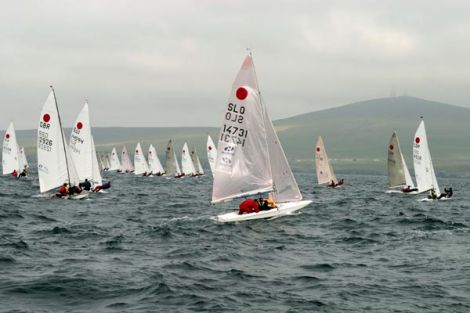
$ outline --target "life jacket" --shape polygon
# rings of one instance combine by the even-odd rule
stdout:
[[[63,194],[67,194],[68,192],[67,188],[65,186],[61,186],[59,189],[59,193]]]
[[[266,201],[269,207],[270,206],[272,208],[276,207],[274,200],[270,198],[269,198],[267,199],[266,200]]]
[[[247,199],[240,203],[239,208],[239,215],[249,213],[259,212],[259,207],[258,202],[252,199]]]

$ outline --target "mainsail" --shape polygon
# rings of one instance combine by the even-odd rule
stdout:
[[[40,188],[40,192],[45,192],[58,187],[66,182],[71,185],[75,185],[79,183],[79,178],[72,161],[62,128],[54,90],[52,89],[42,109],[38,126],[37,148],[38,158],[38,172]]]
[[[421,121],[415,134],[413,145],[413,161],[418,192],[424,192],[429,190],[434,189],[438,196],[440,195],[440,191],[434,170],[429,148],[428,143],[425,127],[424,120]]]
[[[412,180],[402,153],[398,138],[396,132],[394,132],[389,142],[388,149],[388,171],[389,187],[391,188],[407,186],[410,186],[410,188],[414,188],[414,184]]]
[[[233,84],[227,107],[224,116],[224,123],[219,134],[218,151],[213,188],[212,202],[215,203],[236,198],[260,193],[271,192],[274,198],[280,202],[295,201],[303,199],[296,183],[261,97],[257,84],[253,61],[251,56],[247,56]]]
[[[91,129],[88,103],[85,103],[76,120],[70,136],[69,147],[71,156],[79,177],[80,181],[84,181],[85,179],[92,180],[93,174],[93,159],[92,154],[93,150],[91,136]]]
[[[210,135],[208,135],[207,144],[207,156],[211,171],[213,176],[215,175],[215,167],[217,156],[217,149]]]
[[[15,170],[18,175],[22,171],[24,167],[21,163],[19,146],[18,146],[16,138],[16,134],[13,122],[11,122],[8,127],[4,136],[2,156],[3,175],[12,174]]]
[[[315,152],[316,171],[317,175],[318,184],[322,184],[334,182],[336,184],[338,183],[337,179],[331,166],[327,155],[323,140],[321,136],[319,136],[316,143]]]
[[[109,170],[112,171],[118,170],[122,167],[121,166],[118,155],[117,156],[116,148],[113,148],[111,153],[110,162],[110,166]]]
[[[124,172],[130,172],[134,171],[134,166],[133,166],[129,156],[127,150],[126,146],[123,146],[121,156],[121,171]]]
[[[170,176],[174,176],[177,172],[177,168],[176,170],[177,164],[176,157],[171,140],[168,141],[166,152],[166,160],[165,169],[166,175]]]
[[[154,174],[159,174],[157,173],[163,174],[164,172],[164,170],[158,157],[158,155],[155,147],[151,144],[149,148],[148,155],[148,163],[150,171]]]
[[[191,159],[194,165],[196,175],[202,175],[204,174],[204,170],[203,169],[196,150],[194,146],[193,145],[191,152]]]
[[[141,175],[149,172],[149,168],[146,160],[144,152],[143,153],[140,143],[140,141],[135,148],[134,159],[135,172],[133,173],[136,175]]]
[[[196,173],[195,167],[192,161],[188,146],[186,142],[185,141],[182,151],[181,163],[182,167],[182,173],[187,176],[195,175]]]

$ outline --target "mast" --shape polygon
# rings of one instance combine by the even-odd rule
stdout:
[[[69,166],[69,162],[68,162],[66,149],[67,149],[65,141],[65,137],[63,131],[60,115],[56,97],[55,92],[55,91],[52,85],[50,85],[50,87],[54,95],[54,99],[56,107],[61,134],[64,151],[64,156],[65,154],[67,173],[69,186],[71,185],[70,174],[68,164]]]

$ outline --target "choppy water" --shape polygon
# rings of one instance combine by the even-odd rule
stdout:
[[[110,193],[94,195],[90,200],[78,201],[52,200],[34,197],[39,191],[36,175],[30,179],[17,181],[8,177],[0,177],[0,312],[310,312],[470,312],[470,206],[464,195],[470,188],[469,180],[441,180],[442,185],[454,186],[455,198],[448,202],[421,203],[409,196],[384,194],[386,178],[377,176],[346,176],[346,188],[335,190],[315,186],[313,173],[295,173],[305,198],[313,199],[314,203],[299,214],[270,221],[255,221],[233,225],[219,225],[210,220],[210,216],[223,212],[223,207],[209,205],[212,180],[209,176],[193,179],[169,180],[157,177],[149,178],[118,174],[108,174],[114,183]],[[236,202],[223,205],[228,208]]]

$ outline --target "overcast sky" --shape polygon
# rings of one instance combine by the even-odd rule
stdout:
[[[65,126],[70,126],[88,97],[93,126],[219,126],[233,80],[245,56],[247,46],[252,49],[260,85],[272,118],[276,119],[367,99],[390,96],[392,92],[470,107],[470,1],[412,1],[408,0],[378,1],[316,1],[196,0],[192,1],[162,0],[136,1],[47,1],[2,1],[0,11],[0,129],[5,129],[11,119],[18,129],[35,128],[41,108],[49,93],[49,85],[54,84]]]

